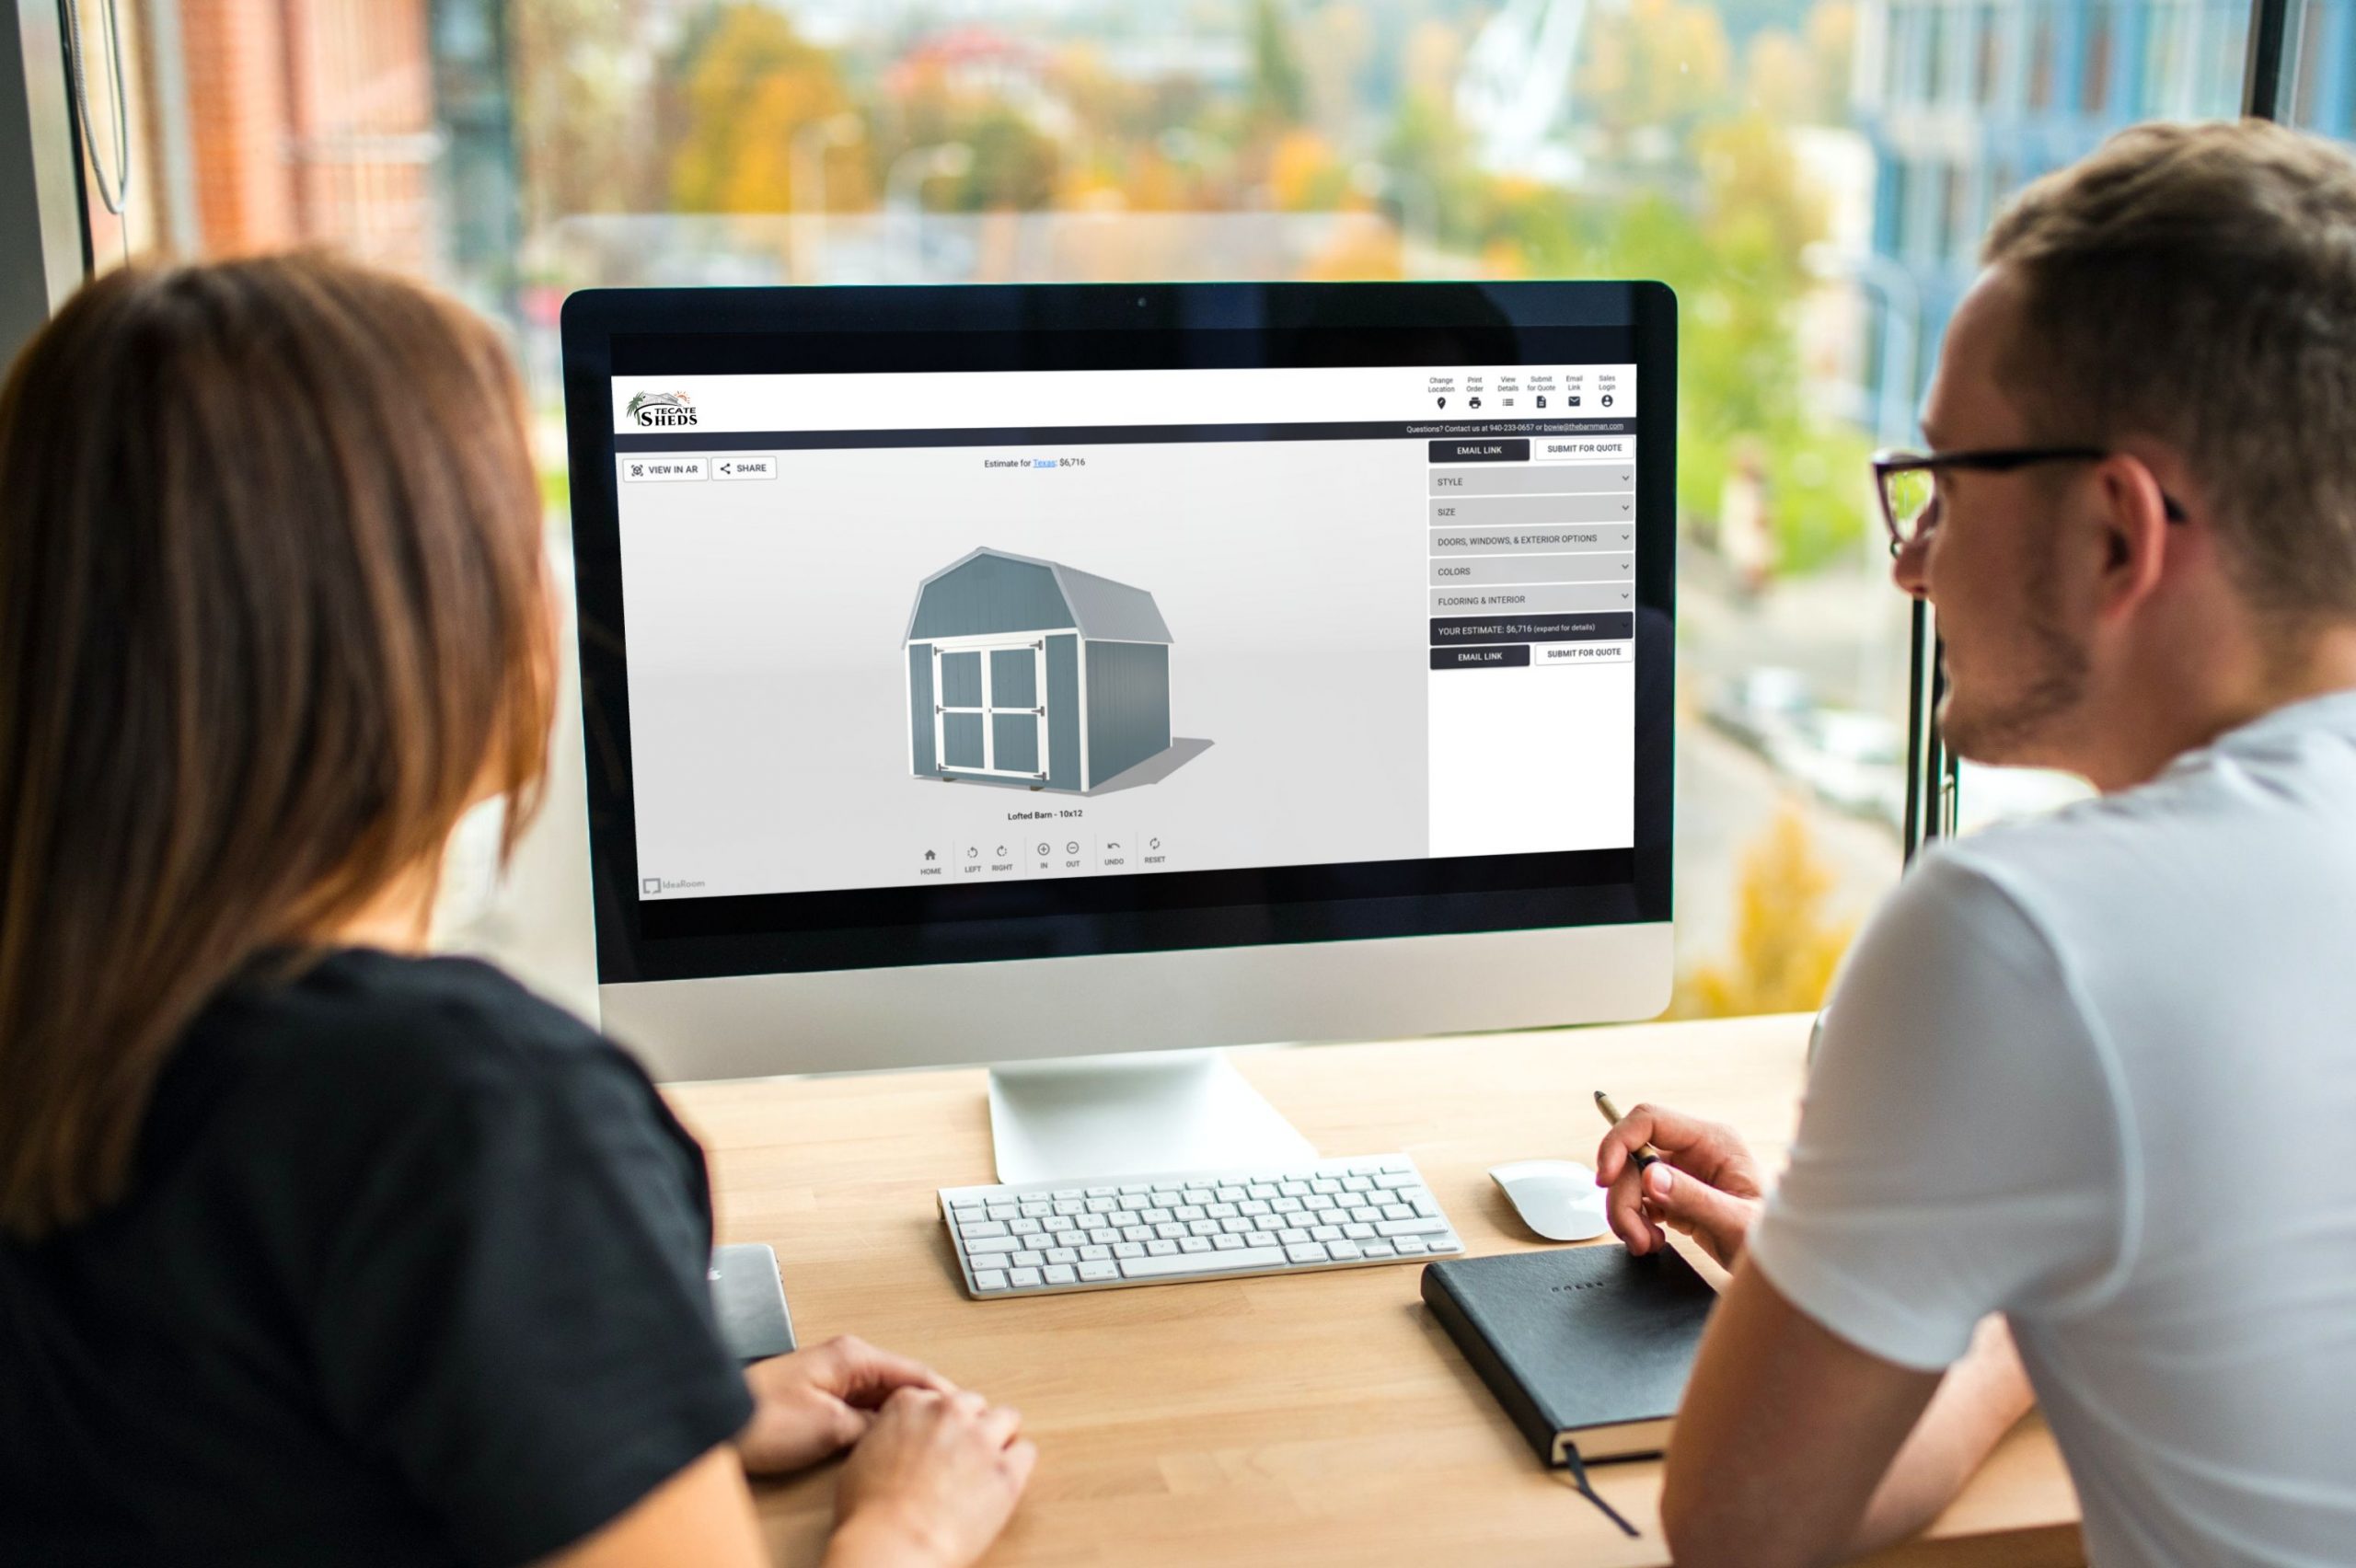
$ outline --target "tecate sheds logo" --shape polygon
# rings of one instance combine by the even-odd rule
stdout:
[[[687,394],[641,391],[633,395],[627,407],[627,413],[639,426],[649,428],[672,428],[695,426],[698,421],[698,415]]]

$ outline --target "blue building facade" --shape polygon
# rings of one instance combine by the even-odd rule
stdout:
[[[1855,121],[1874,147],[1876,171],[1873,243],[1877,271],[1911,286],[1884,289],[1865,363],[1877,393],[1891,377],[1911,380],[1911,398],[1926,385],[1935,346],[1958,299],[1975,273],[1978,245],[1992,215],[2018,187],[2085,154],[2113,131],[2141,121],[2231,118],[2241,110],[2249,0],[1865,0],[1861,9]],[[2293,7],[2292,66],[2281,104],[2286,121],[2347,140],[2356,136],[2356,0],[2304,0]],[[1885,334],[1911,334],[1911,342],[1889,343]]]

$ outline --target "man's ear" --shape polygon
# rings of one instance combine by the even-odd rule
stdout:
[[[2096,615],[2111,620],[2131,610],[2157,589],[2173,540],[2161,486],[2149,467],[2134,456],[2119,453],[2103,460],[2095,469],[2103,554],[2096,590]]]

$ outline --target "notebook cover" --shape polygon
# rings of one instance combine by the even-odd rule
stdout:
[[[1588,1459],[1661,1451],[1715,1293],[1674,1249],[1638,1259],[1615,1243],[1437,1262],[1423,1269],[1421,1295],[1545,1464],[1563,1465],[1562,1443],[1578,1444],[1583,1431],[1595,1440],[1579,1450]]]

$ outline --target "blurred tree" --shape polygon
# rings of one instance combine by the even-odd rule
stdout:
[[[831,52],[802,40],[784,13],[762,4],[740,3],[722,6],[682,65],[685,123],[671,159],[671,204],[676,211],[710,213],[783,213],[819,199],[821,192],[795,192],[793,183],[814,156],[826,157],[823,199],[829,207],[856,208],[869,205],[863,160],[825,145],[797,153],[795,138],[806,129],[847,111],[852,103]]]
[[[1683,136],[1705,115],[1723,109],[1730,83],[1731,50],[1716,6],[1690,0],[1633,0],[1624,10],[1590,12],[1584,63],[1576,71],[1579,99],[1586,116],[1612,139],[1641,137],[1657,146]]]
[[[1306,117],[1308,86],[1283,0],[1253,0],[1250,27],[1251,71],[1248,106],[1254,120],[1278,126],[1299,125]]]
[[[629,211],[651,205],[656,181],[641,108],[639,27],[641,6],[632,0],[516,0],[511,17],[514,125],[526,235],[543,232],[553,220],[573,213]]]
[[[1703,963],[1680,980],[1669,1017],[1722,1017],[1819,1009],[1841,958],[1854,934],[1855,921],[1834,917],[1826,907],[1837,879],[1815,847],[1800,812],[1787,803],[1761,837],[1743,854],[1738,880],[1733,951],[1724,963]]]
[[[1351,0],[1334,0],[1311,13],[1300,29],[1307,121],[1334,142],[1345,143],[1363,132],[1364,73],[1374,54],[1374,28],[1363,6]]]

